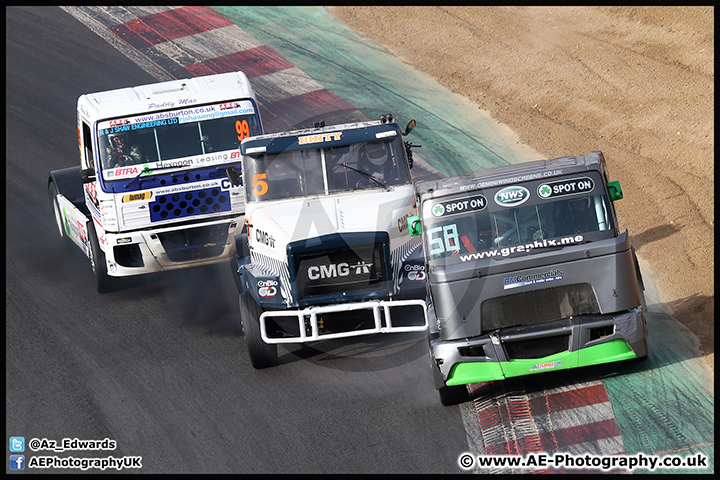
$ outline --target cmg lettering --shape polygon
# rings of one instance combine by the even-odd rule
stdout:
[[[256,229],[256,239],[257,241],[266,245],[270,247],[274,248],[275,244],[275,240],[273,236],[268,233],[258,229],[257,231]]]
[[[359,275],[364,273],[369,274],[370,272],[369,265],[364,262],[364,261],[352,266],[344,262],[337,264],[315,266],[310,266],[308,269],[308,275],[309,279],[314,280],[329,278],[344,277],[352,274]]]

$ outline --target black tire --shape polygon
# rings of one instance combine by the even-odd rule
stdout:
[[[48,194],[51,201],[54,216],[59,233],[61,237],[62,245],[65,250],[71,250],[73,243],[71,239],[67,235],[65,231],[65,226],[63,218],[57,198],[58,190],[54,182],[50,182],[48,189]]]
[[[257,369],[261,369],[274,366],[278,363],[278,352],[277,345],[264,343],[261,335],[259,319],[264,310],[256,302],[248,291],[244,291],[240,296],[239,301],[240,313],[249,356],[252,366]]]
[[[89,258],[92,270],[95,276],[97,292],[102,293],[107,293],[112,291],[114,286],[114,279],[107,274],[107,265],[104,252],[100,249],[99,244],[93,223],[90,221],[87,229],[88,241],[90,245],[89,254]]]
[[[457,405],[458,404],[463,403],[469,400],[469,394],[466,385],[461,385],[457,386],[449,386],[441,387],[438,391],[442,405],[447,406]]]

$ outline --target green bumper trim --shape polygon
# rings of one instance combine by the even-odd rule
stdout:
[[[447,386],[463,385],[471,383],[498,380],[506,378],[580,367],[633,359],[636,355],[625,340],[618,339],[572,352],[567,351],[536,359],[516,359],[505,362],[465,362],[455,365],[452,369],[446,382]]]

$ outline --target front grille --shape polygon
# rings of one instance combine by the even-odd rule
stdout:
[[[541,358],[569,350],[570,334],[557,336],[540,338],[510,342],[504,344],[509,359],[526,359]]]
[[[231,210],[231,205],[229,193],[220,189],[219,187],[157,196],[156,200],[149,204],[151,222],[181,218],[190,216],[229,211]]]
[[[328,248],[309,251],[301,251],[293,254],[294,269],[299,300],[326,295],[340,295],[350,293],[375,291],[386,295],[388,290],[387,259],[386,249],[382,243],[372,243],[357,245],[340,245],[333,248]]]
[[[580,315],[601,313],[597,299],[590,284],[575,284],[532,291],[488,299],[481,303],[481,323],[483,333],[497,329],[514,326],[535,325]]]
[[[216,257],[220,255],[224,249],[227,241],[229,227],[228,223],[214,225],[161,233],[157,235],[169,259],[174,262],[182,262]]]

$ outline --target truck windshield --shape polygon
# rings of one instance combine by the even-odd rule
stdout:
[[[396,138],[330,148],[316,148],[304,150],[290,150],[275,154],[247,155],[243,158],[244,168],[248,179],[245,183],[248,200],[256,202],[306,196],[321,195],[377,188],[387,188],[391,186],[411,183],[404,147],[401,138]]]
[[[599,175],[595,181],[590,176],[538,183],[517,187],[488,189],[458,196],[452,199],[428,199],[423,206],[425,245],[431,263],[444,264],[449,262],[478,260],[488,258],[500,259],[510,256],[526,255],[552,248],[558,248],[614,236],[614,226],[612,222],[608,200],[600,187]],[[501,197],[503,195],[517,195],[516,206]],[[567,191],[559,189],[566,186]]]
[[[126,117],[102,121],[97,124],[98,145],[104,178],[108,180],[125,179],[136,175],[147,165],[148,170],[196,168],[202,166],[226,163],[235,158],[242,139],[262,133],[254,107],[249,100],[243,100]]]

